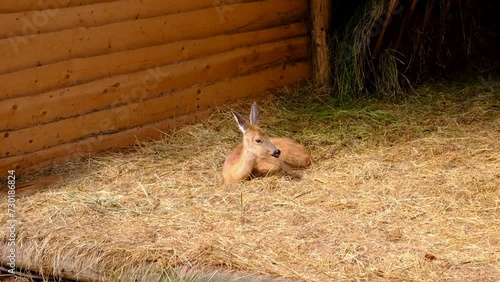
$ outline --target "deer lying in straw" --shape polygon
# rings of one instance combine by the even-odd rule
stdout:
[[[258,127],[259,117],[259,111],[256,103],[254,102],[251,108],[250,117],[250,125],[237,112],[233,111],[232,112],[244,136],[243,143],[236,147],[226,158],[223,168],[223,176],[226,184],[236,183],[241,180],[247,179],[251,176],[267,175],[275,173],[283,170],[290,174],[292,168],[303,168],[308,167],[311,163],[311,157],[303,145],[299,144],[294,141],[287,138],[270,138]]]

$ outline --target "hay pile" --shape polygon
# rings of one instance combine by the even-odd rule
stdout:
[[[471,67],[475,67],[480,64],[491,71],[500,69],[498,51],[500,45],[498,13],[500,6],[498,1],[491,0],[477,1],[472,0],[452,1],[433,1],[413,0],[409,1],[389,0],[369,0],[367,1],[336,1],[333,5],[330,52],[334,85],[333,94],[347,101],[366,93],[393,99],[407,96],[406,90],[411,88],[410,82],[416,84],[427,81],[437,76],[446,77]]]
[[[261,102],[261,122],[269,134],[290,136],[307,145],[315,159],[314,165],[303,172],[300,180],[281,175],[258,179],[232,186],[222,186],[221,168],[225,156],[242,138],[226,108],[218,110],[207,122],[181,128],[161,141],[138,145],[134,150],[106,155],[53,168],[44,174],[69,174],[65,181],[32,195],[18,199],[17,208],[19,223],[18,242],[30,256],[34,270],[44,274],[59,274],[67,263],[86,266],[111,281],[146,277],[148,272],[155,275],[163,271],[165,282],[170,268],[190,268],[262,274],[267,276],[302,281],[390,280],[398,281],[495,281],[500,275],[500,219],[499,214],[500,192],[500,95],[498,83],[493,86],[477,83],[470,85],[436,85],[418,89],[418,99],[400,104],[386,104],[373,100],[362,100],[353,108],[335,109],[319,97],[304,98],[293,90],[284,97]],[[249,104],[235,106],[241,112],[248,112]],[[6,221],[6,213],[0,213],[0,222]],[[6,231],[2,227],[0,237],[5,241]],[[5,201],[1,201],[0,209],[6,210]]]

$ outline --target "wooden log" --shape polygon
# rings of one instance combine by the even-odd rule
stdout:
[[[217,102],[222,103],[228,100],[242,97],[240,93],[256,93],[265,91],[269,86],[270,81],[277,83],[286,78],[292,78],[296,80],[296,74],[289,74],[290,70],[286,67],[286,75],[279,69],[273,68],[230,80],[205,87],[195,87],[164,95],[159,97],[91,113],[36,126],[0,134],[0,156],[7,157],[36,151],[66,143],[93,135],[114,132],[141,125],[165,119],[171,116],[203,109],[203,107],[217,105]],[[267,81],[265,75],[278,78]],[[299,67],[297,75],[304,75]],[[225,92],[219,91],[220,88],[228,91]],[[226,89],[234,86],[235,90]],[[208,89],[206,94],[204,89]],[[228,94],[235,95],[232,97]]]
[[[0,1],[0,13],[9,13],[25,11],[42,10],[48,9],[63,8],[69,7],[86,5],[98,3],[102,2],[106,2],[117,1],[115,0],[18,0],[16,1]]]
[[[224,6],[223,11],[211,8],[189,12],[117,23],[97,27],[83,28],[77,28],[32,36],[22,36],[0,40],[0,57],[2,61],[0,65],[0,74],[6,73],[80,57],[85,57],[162,44],[183,40],[205,38],[224,33],[243,32],[267,28],[293,22],[302,17],[307,9],[306,0],[269,0]]]
[[[162,45],[131,50],[86,58],[77,58],[57,63],[0,75],[0,101],[7,99],[37,94],[42,92],[75,85],[96,79],[143,70],[149,68],[192,59],[207,55],[227,51],[239,47],[245,47],[306,35],[307,27],[304,22],[300,22],[268,29],[235,34],[223,35],[203,39],[183,41]]]
[[[319,86],[328,86],[331,80],[328,44],[328,33],[331,15],[331,1],[327,0],[310,0],[310,9],[312,24],[312,36],[311,40],[312,48],[313,78],[315,83]]]
[[[392,16],[394,16],[394,11],[397,6],[401,7],[400,4],[399,0],[390,0],[390,2],[384,18],[382,29],[381,28],[380,33],[378,36],[375,46],[371,55],[372,60],[376,58],[382,46],[386,31],[388,26],[392,19]]]
[[[208,270],[205,268],[198,268],[183,266],[172,269],[163,269],[153,263],[148,263],[140,265],[135,265],[123,268],[113,274],[106,273],[106,269],[102,269],[99,265],[100,257],[81,258],[75,259],[73,254],[65,253],[57,254],[59,258],[66,258],[64,259],[58,259],[53,263],[45,261],[42,257],[33,254],[48,253],[41,247],[32,242],[28,242],[24,244],[16,246],[16,263],[20,269],[28,270],[33,273],[32,278],[38,280],[55,280],[62,278],[77,281],[85,282],[118,281],[125,282],[148,281],[195,281],[200,282],[231,281],[248,282],[252,281],[267,282],[295,282],[295,280],[290,280],[276,279],[264,275],[258,274],[230,271],[223,269],[218,269]],[[10,253],[10,247],[5,244],[0,247],[0,262],[3,266],[8,264],[7,258]],[[43,277],[36,273],[41,271],[45,273]],[[57,277],[49,277],[47,274],[55,275]]]
[[[46,279],[50,281],[49,275],[54,273],[54,268],[64,269],[57,278],[70,278],[76,281],[91,282],[104,281],[103,275],[94,269],[99,269],[99,267],[95,266],[96,262],[92,261],[83,264],[81,260],[76,261],[69,259],[58,259],[57,267],[52,264],[44,263],[40,256],[34,255],[34,251],[40,249],[40,246],[38,246],[32,242],[27,242],[23,244],[16,243],[16,265],[17,269],[30,270],[36,273],[28,277],[38,280]],[[10,253],[10,247],[6,244],[2,244],[0,247],[0,256],[1,254],[0,263],[3,265],[7,265],[8,261],[7,257]],[[63,257],[73,257],[70,255],[64,255]],[[45,277],[43,277],[39,274],[44,274]],[[26,280],[33,281],[33,280],[25,278]],[[88,266],[92,264],[92,268]]]
[[[308,41],[307,36],[264,44],[252,47],[241,48],[181,63],[120,76],[108,78],[60,90],[51,91],[38,95],[6,100],[0,104],[0,120],[4,121],[0,126],[0,130],[15,130],[100,110],[122,104],[126,104],[153,97],[163,91],[171,92],[209,81],[216,81],[255,71],[260,68],[286,61],[301,59],[307,57]],[[14,132],[8,134],[14,136]]]
[[[212,109],[203,110],[192,113],[177,115],[159,122],[143,125],[111,134],[93,136],[82,140],[53,147],[35,152],[13,157],[0,159],[0,177],[6,177],[6,172],[10,169],[16,170],[16,174],[20,175],[48,167],[53,164],[62,163],[79,159],[85,157],[89,157],[104,151],[109,152],[134,145],[138,142],[141,142],[161,139],[165,133],[170,131],[181,125],[185,125],[204,120],[212,114]]]
[[[65,174],[54,174],[56,175],[38,176],[28,181],[20,180],[24,182],[18,182],[20,178],[16,179],[16,197],[19,196],[24,197],[41,191],[41,190],[54,185],[60,182],[65,179],[69,175]]]
[[[141,141],[160,138],[161,133],[191,120],[197,120],[188,113],[198,114],[229,101],[234,101],[245,97],[261,95],[268,89],[272,89],[306,80],[311,74],[311,66],[307,61],[290,65],[284,65],[210,85],[191,88],[172,94],[145,101],[139,104],[128,105],[113,109],[109,112],[98,112],[72,119],[46,125],[34,128],[41,137],[53,141],[42,150],[11,157],[0,159],[0,178],[8,169],[14,169],[20,173],[39,169],[53,163],[77,159],[95,152],[113,150],[135,144],[137,140]],[[123,131],[113,132],[112,128],[107,128],[99,133],[88,134],[85,138],[85,133],[90,133],[87,124],[99,124],[101,118],[106,122],[116,120],[113,128],[117,129],[124,127]],[[68,140],[73,138],[63,130],[69,130],[84,139],[68,142],[58,142],[63,139]],[[185,119],[178,119],[174,117],[184,114]],[[56,136],[61,133],[67,136]]]
[[[214,2],[214,0],[192,0],[188,1],[170,0],[121,0],[116,1],[64,8],[57,8],[45,10],[42,3],[35,11],[28,11],[4,14],[1,16],[3,24],[0,27],[0,38],[30,35],[56,31],[78,27],[91,27],[143,18],[153,17],[171,14],[180,13],[206,8],[223,9],[220,5],[248,2],[254,0],[219,0]]]

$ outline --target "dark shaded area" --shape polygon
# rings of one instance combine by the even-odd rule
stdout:
[[[495,0],[375,0],[366,1],[356,0],[354,1],[333,1],[332,20],[330,31],[334,88],[335,95],[347,98],[368,93],[374,93],[394,97],[401,96],[410,85],[414,85],[438,78],[448,78],[457,74],[471,71],[496,76],[500,71],[500,2]]]

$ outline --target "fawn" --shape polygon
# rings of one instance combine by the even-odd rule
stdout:
[[[311,163],[311,157],[304,146],[288,138],[271,138],[266,135],[258,125],[259,119],[259,110],[255,101],[251,106],[250,119],[250,124],[236,112],[232,110],[231,111],[238,125],[244,136],[243,143],[236,147],[226,158],[223,168],[223,176],[226,184],[230,184],[235,183],[253,176],[266,175],[275,173],[283,170],[289,174],[292,168],[307,168]]]

